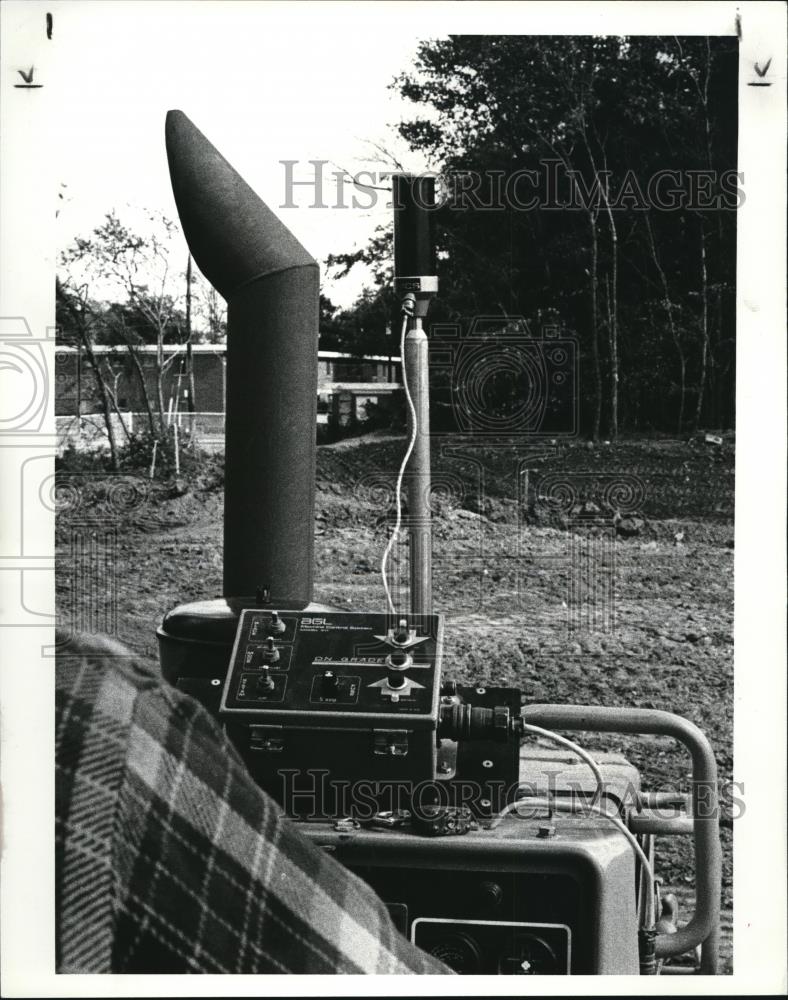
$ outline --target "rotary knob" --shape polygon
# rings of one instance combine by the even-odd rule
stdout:
[[[387,678],[387,685],[390,690],[399,690],[405,687],[407,683],[407,679],[406,674],[389,671]]]
[[[407,643],[410,637],[408,627],[407,619],[403,618],[399,620],[397,628],[393,631],[393,641],[399,644],[403,645]]]
[[[491,881],[484,881],[477,886],[473,893],[480,908],[486,911],[492,910],[497,908],[501,905],[503,898],[503,889],[498,883]]]
[[[387,658],[387,685],[390,690],[399,690],[407,686],[407,679],[406,672],[412,664],[412,657],[404,650],[393,650]]]

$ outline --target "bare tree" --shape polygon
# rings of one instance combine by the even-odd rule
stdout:
[[[591,302],[591,333],[595,388],[595,398],[592,436],[594,441],[599,440],[601,425],[602,401],[602,380],[599,347],[598,322],[598,246],[597,225],[598,209],[588,212],[588,218],[591,237],[591,263],[590,280]]]
[[[702,69],[686,59],[681,45],[678,39],[674,39],[680,56],[680,63],[693,85],[697,101],[697,107],[703,123],[703,154],[706,167],[711,175],[713,168],[713,158],[710,101],[710,85],[713,61],[710,40],[706,36],[705,43],[704,60]],[[700,319],[701,341],[700,367],[694,425],[696,431],[700,424],[708,373],[710,346],[709,321],[709,290],[707,244],[704,216],[699,210],[694,209],[699,221],[700,278],[701,282],[700,296],[701,302],[701,315]],[[717,212],[718,237],[722,240],[722,214]]]
[[[670,332],[679,358],[680,380],[680,392],[679,411],[677,421],[677,433],[681,435],[683,426],[686,391],[686,355],[680,333],[675,321],[674,308],[670,293],[666,275],[658,253],[649,212],[645,212],[644,219],[653,262],[659,276],[663,297],[663,303],[668,321]]]
[[[558,71],[551,65],[546,51],[540,47],[538,53],[544,70],[564,93],[568,113],[549,136],[545,126],[535,127],[532,121],[524,123],[526,130],[532,133],[556,155],[572,178],[582,206],[586,210],[591,236],[591,260],[590,277],[592,308],[591,336],[595,381],[595,407],[593,433],[595,440],[599,437],[601,420],[602,382],[598,334],[599,244],[598,218],[603,207],[607,219],[610,244],[610,275],[605,277],[608,350],[610,370],[610,436],[615,439],[618,434],[618,398],[620,378],[618,344],[618,232],[610,194],[611,172],[608,168],[606,144],[594,125],[595,83],[599,60],[609,57],[593,45],[588,49],[572,44],[568,47],[567,58]],[[584,174],[591,180],[586,192],[580,192],[577,185]],[[578,167],[585,158],[585,171]],[[578,146],[584,156],[579,155]]]
[[[109,389],[102,373],[93,348],[93,333],[91,326],[93,315],[88,303],[86,292],[86,286],[68,287],[57,277],[56,282],[56,298],[68,315],[93,373],[107,433],[111,465],[114,472],[119,472],[119,457],[111,411],[112,407]]]
[[[226,337],[226,306],[214,287],[207,282],[196,279],[194,283],[198,286],[197,294],[193,297],[195,301],[201,308],[205,323],[207,340],[211,343],[222,343]]]
[[[700,217],[700,259],[701,281],[701,363],[694,426],[696,430],[700,426],[707,376],[709,348],[708,295],[708,281],[706,247],[703,218]]]
[[[114,332],[126,346],[139,382],[151,432],[158,436],[165,435],[165,411],[164,382],[167,371],[177,356],[175,352],[165,356],[165,338],[172,333],[180,290],[175,285],[176,277],[171,264],[173,244],[178,233],[177,227],[164,215],[153,213],[147,217],[153,228],[146,236],[133,232],[112,210],[88,238],[78,238],[61,256],[61,264],[68,270],[70,283],[75,284],[71,274],[79,274],[86,286],[124,297],[126,306],[131,307],[144,322],[156,347],[155,394],[156,421],[138,348],[146,341],[139,330],[130,330],[121,313],[114,313],[111,318]]]

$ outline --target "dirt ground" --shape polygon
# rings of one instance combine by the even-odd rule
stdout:
[[[446,614],[445,675],[459,681],[518,686],[528,702],[565,702],[659,708],[685,715],[708,734],[717,755],[726,815],[736,814],[732,796],[734,447],[732,438],[710,445],[701,437],[686,441],[665,440],[570,446],[515,443],[433,450],[433,514],[434,606]],[[174,604],[221,594],[222,459],[212,459],[180,486],[138,478],[59,474],[56,583],[61,622],[78,628],[113,632],[136,650],[156,657],[155,627]],[[350,610],[378,610],[385,604],[378,566],[389,528],[393,482],[404,445],[402,438],[353,439],[318,449],[315,600]],[[688,789],[691,761],[670,739],[580,736],[574,737],[591,748],[621,751],[640,769],[647,789]],[[681,900],[681,921],[691,916],[693,880],[692,845],[688,838],[661,838],[657,844],[658,873]],[[723,827],[723,953],[726,972],[731,965],[732,835]]]

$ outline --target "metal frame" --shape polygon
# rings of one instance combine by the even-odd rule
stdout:
[[[547,704],[524,706],[522,715],[525,722],[551,729],[669,736],[681,742],[690,752],[692,759],[692,823],[694,842],[696,879],[695,912],[689,924],[672,934],[659,934],[656,939],[656,957],[663,958],[686,953],[701,945],[700,973],[717,975],[719,955],[719,928],[722,867],[719,834],[719,808],[716,761],[707,737],[697,726],[688,720],[669,712],[649,709]]]

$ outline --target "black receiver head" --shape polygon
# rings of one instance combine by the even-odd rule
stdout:
[[[433,223],[435,208],[435,178],[431,175],[403,174],[393,174],[392,185],[394,217],[395,290],[401,297],[411,293],[415,295],[417,302],[417,314],[425,314],[429,299],[437,293],[438,285],[436,270]]]

